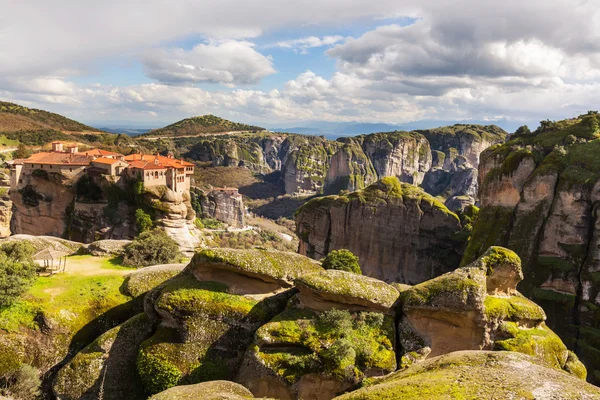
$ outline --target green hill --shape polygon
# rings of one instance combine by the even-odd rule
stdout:
[[[88,126],[55,113],[42,110],[29,108],[12,103],[0,101],[0,132],[11,132],[41,130],[50,130],[76,132],[89,131],[97,131],[97,129]]]
[[[182,136],[221,133],[225,132],[258,131],[262,131],[266,129],[260,127],[234,122],[212,115],[204,115],[195,117],[187,118],[162,128],[153,130],[142,136]]]

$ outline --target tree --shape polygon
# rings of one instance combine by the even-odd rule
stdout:
[[[358,261],[359,261],[358,257],[354,255],[351,251],[345,249],[341,249],[332,251],[326,256],[322,264],[323,268],[328,269],[342,270],[343,271],[352,272],[358,274],[362,274],[362,272]]]
[[[23,143],[19,144],[17,149],[13,154],[13,158],[16,159],[22,159],[29,158],[32,154],[32,153]]]
[[[151,216],[145,212],[141,209],[137,209],[135,213],[136,223],[137,226],[140,233],[146,232],[150,230],[151,229],[153,224]]]
[[[514,135],[517,136],[524,136],[529,135],[532,133],[527,125],[522,125],[524,126],[520,126],[516,131]]]
[[[8,306],[31,286],[36,276],[37,265],[30,261],[19,261],[10,257],[5,252],[0,252],[0,309]]]
[[[137,267],[161,264],[167,264],[177,262],[182,258],[177,242],[160,229],[155,229],[141,234],[131,243],[125,247],[124,257],[123,261],[125,265]]]

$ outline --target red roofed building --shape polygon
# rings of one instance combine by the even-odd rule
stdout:
[[[194,171],[194,164],[171,157],[167,157],[158,155],[136,154],[125,156],[125,160],[130,164],[127,173],[130,177],[139,177],[143,179],[144,186],[148,187],[162,185],[166,186],[172,190],[181,193],[190,189],[191,181],[191,177]]]

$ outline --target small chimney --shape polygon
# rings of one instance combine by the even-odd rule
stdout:
[[[68,148],[68,152],[72,154],[77,153],[78,151],[78,147],[76,146],[69,146]]]

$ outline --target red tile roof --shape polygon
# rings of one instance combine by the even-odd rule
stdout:
[[[124,155],[118,153],[99,149],[93,149],[85,151],[79,152],[77,153],[91,156],[101,156],[99,157],[108,156],[122,156]]]
[[[164,165],[165,167],[178,168],[192,167],[196,165],[182,160],[158,155],[140,154],[134,154],[125,156],[125,160],[129,162],[134,161],[144,161],[153,163],[158,159],[158,163]]]
[[[85,155],[55,152],[40,152],[33,155],[27,159],[22,162],[25,164],[41,164],[64,165],[89,165],[93,158]]]
[[[106,164],[111,165],[122,161],[118,159],[99,157],[101,158],[97,158],[92,161],[94,163]]]
[[[132,168],[140,169],[145,170],[164,170],[168,168],[167,166],[160,164],[158,164],[158,165],[153,162],[149,162],[141,160],[137,160],[139,161],[130,161],[129,163],[129,167]]]

